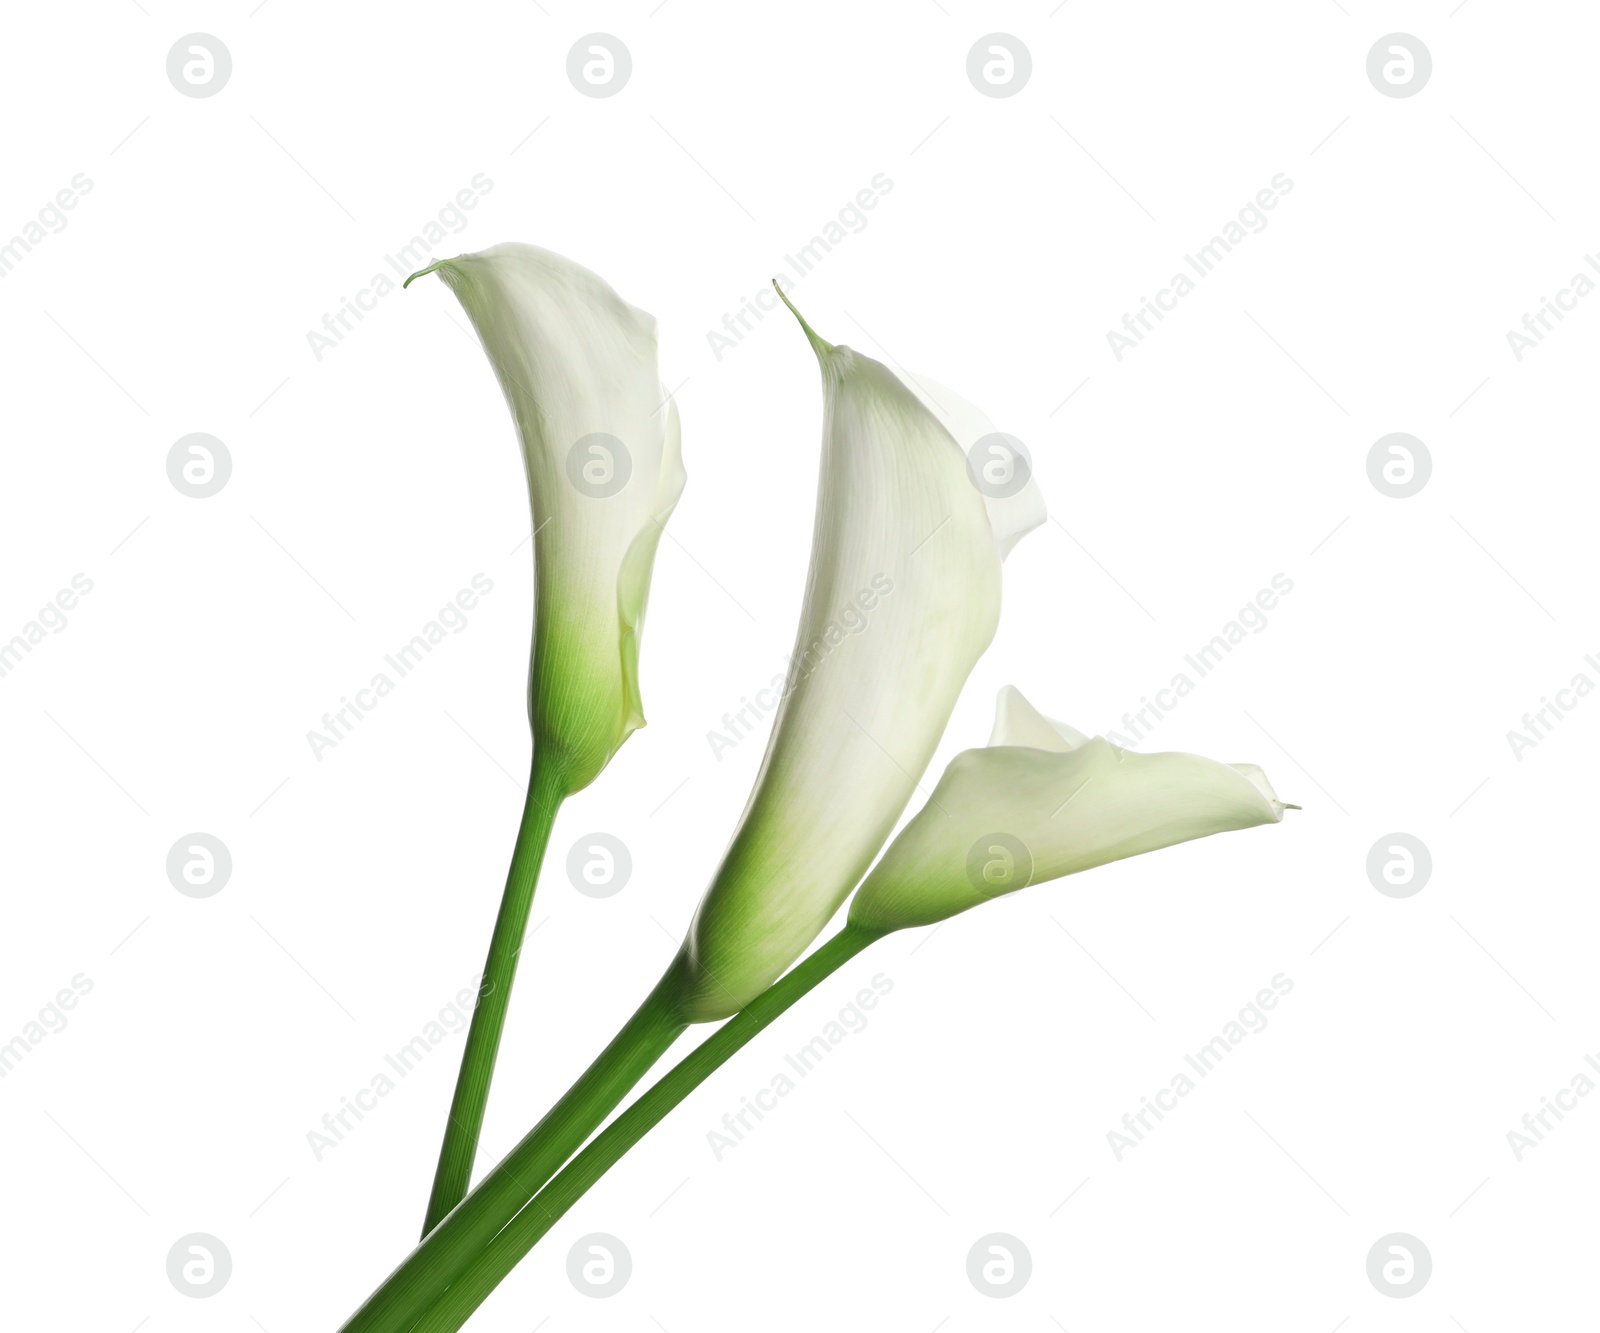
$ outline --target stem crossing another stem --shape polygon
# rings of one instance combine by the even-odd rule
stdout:
[[[721,1065],[787,1009],[882,935],[848,925],[712,1034],[634,1102],[546,1185],[502,1230],[411,1329],[411,1333],[455,1333],[483,1301],[577,1200],[652,1128]]]

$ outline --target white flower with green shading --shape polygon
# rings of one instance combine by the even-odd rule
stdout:
[[[695,917],[685,948],[690,970],[682,1003],[685,1017],[702,1022],[734,1014],[781,975],[816,937],[876,856],[901,814],[937,745],[966,678],[993,636],[1001,609],[1001,561],[1022,535],[1045,519],[1044,502],[1030,475],[1008,495],[985,494],[968,470],[967,449],[995,431],[983,414],[944,388],[902,376],[858,351],[824,342],[801,320],[821,367],[824,392],[822,459],[810,571],[788,678],[759,775],[733,839]]]
[[[939,922],[1006,893],[1115,861],[1214,834],[1281,821],[1284,809],[1259,766],[1226,764],[1184,753],[1135,753],[1042,716],[1011,686],[1000,693],[994,730],[987,747],[963,751],[951,761],[929,799],[890,846],[851,900],[850,925],[875,934]]]
[[[426,1236],[466,1193],[518,958],[541,864],[559,805],[595,779],[627,737],[644,724],[639,682],[639,642],[657,544],[685,483],[677,411],[659,377],[655,321],[583,266],[532,245],[506,244],[430,265],[459,299],[481,339],[516,425],[530,494],[534,552],[535,606],[528,704],[534,744],[527,798],[485,967],[485,986],[469,1030],[424,1229]]]
[[[536,610],[530,688],[530,713],[540,764],[559,770],[565,795],[591,783],[628,735],[644,724],[639,679],[639,641],[657,543],[684,486],[677,410],[659,378],[655,319],[625,301],[597,275],[567,259],[529,244],[505,244],[430,266],[456,295],[480,336],[517,428],[531,496],[536,587]]]

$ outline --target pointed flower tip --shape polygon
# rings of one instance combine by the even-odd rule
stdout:
[[[409,287],[412,282],[418,278],[432,273],[449,261],[445,260],[440,260],[408,276],[402,286],[403,290]]]
[[[1279,802],[1283,810],[1294,810],[1299,811],[1303,810],[1303,807],[1297,804]]]
[[[784,291],[776,276],[771,283],[780,298],[797,320],[805,333],[814,350],[821,359],[835,350],[833,345],[820,338],[797,309]]]

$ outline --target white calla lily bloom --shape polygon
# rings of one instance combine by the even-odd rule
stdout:
[[[639,640],[657,544],[684,485],[677,412],[659,378],[655,319],[626,302],[600,277],[568,259],[529,244],[508,244],[434,263],[421,273],[436,272],[460,301],[482,341],[519,435],[531,503],[535,598],[528,704],[534,743],[527,797],[484,969],[484,984],[468,1032],[424,1228],[431,1232],[466,1195],[520,951],[543,858],[560,804],[595,779],[630,733],[644,724],[638,677]]]
[[[530,680],[530,713],[539,765],[556,770],[562,795],[576,792],[596,777],[629,734],[644,724],[638,677],[639,639],[657,544],[685,483],[677,411],[659,377],[654,317],[628,304],[599,276],[563,257],[528,244],[506,244],[435,263],[421,273],[437,272],[461,303],[477,331],[506,398],[520,438],[532,505],[537,605]]]
[[[780,976],[818,935],[883,846],[930,761],[970,670],[993,638],[1000,610],[1002,559],[1020,537],[1045,519],[1042,496],[1026,471],[1009,486],[979,488],[968,468],[967,449],[995,431],[982,414],[946,390],[909,383],[878,361],[821,339],[800,319],[821,365],[825,399],[821,468],[811,562],[795,648],[765,757],[740,823],[694,919],[685,947],[686,979],[682,1012],[694,1021],[731,1016]]]
[[[851,901],[850,924],[874,934],[931,924],[1023,887],[1212,834],[1279,822],[1285,809],[1258,766],[1226,764],[1184,753],[1137,754],[1042,716],[1014,687],[1001,690],[993,734],[987,747],[962,752],[951,761],[929,800],[889,847]]]

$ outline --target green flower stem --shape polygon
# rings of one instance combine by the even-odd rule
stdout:
[[[688,1026],[679,1011],[678,997],[684,987],[684,961],[679,955],[644,1002],[594,1062],[516,1147],[439,1223],[342,1327],[340,1333],[405,1333],[502,1228],[567,1161]]]
[[[517,965],[540,870],[555,819],[566,792],[558,766],[541,762],[536,751],[530,776],[526,802],[486,960],[479,998],[469,1027],[422,1233],[424,1237],[463,1199],[469,1187],[489,1091]]]
[[[628,1150],[722,1064],[783,1012],[885,933],[847,926],[713,1033],[635,1101],[562,1170],[503,1229],[423,1317],[411,1327],[410,1333],[455,1333],[499,1283],[582,1195],[588,1191]]]

